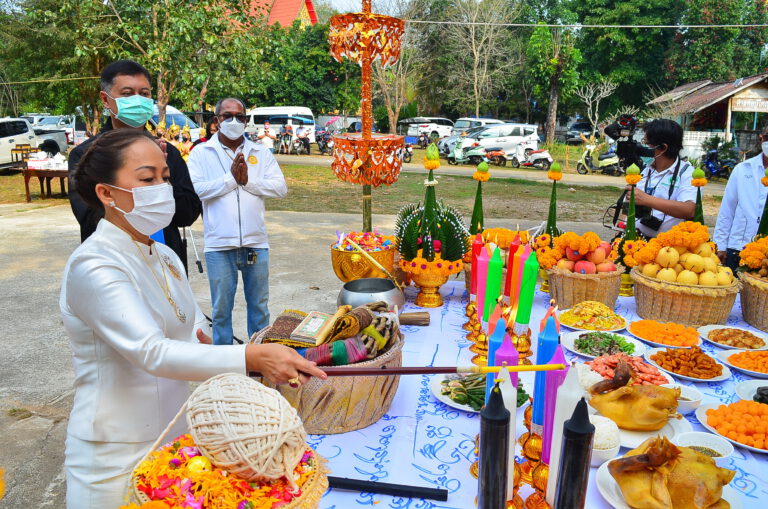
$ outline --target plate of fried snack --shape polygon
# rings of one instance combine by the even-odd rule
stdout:
[[[695,346],[688,349],[658,348],[647,351],[645,355],[647,360],[657,367],[681,379],[696,382],[718,382],[730,379],[732,374],[728,367],[718,362],[712,357],[702,351],[700,347]]]
[[[620,457],[602,464],[597,471],[596,481],[599,492],[612,507],[619,509],[690,507],[742,509],[739,493],[729,485],[737,472],[719,467],[712,458],[692,448],[674,445],[667,437],[656,436],[648,439]]]
[[[610,308],[601,302],[593,301],[584,301],[568,309],[564,310],[559,313],[558,317],[561,324],[571,329],[581,331],[595,331],[616,332],[622,330],[626,327],[626,320],[617,314]]]
[[[716,353],[719,360],[728,366],[756,378],[768,378],[768,351],[763,350],[759,351],[737,350],[721,350]]]
[[[763,350],[768,349],[768,336],[762,333],[748,330],[748,329],[739,327],[718,325],[708,325],[697,328],[700,336],[706,341],[721,348],[751,350]]]
[[[671,388],[653,384],[632,384],[635,374],[630,364],[622,360],[616,368],[613,378],[604,380],[593,385],[588,389],[590,405],[601,415],[610,419],[616,423],[619,429],[621,447],[636,448],[647,439],[660,434],[671,439],[684,432],[693,431],[690,422],[682,418],[677,410],[682,390],[678,387]]]

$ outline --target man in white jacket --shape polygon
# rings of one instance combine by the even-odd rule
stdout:
[[[754,237],[761,219],[765,202],[768,195],[768,189],[760,183],[765,173],[766,164],[768,164],[768,127],[760,137],[762,149],[761,153],[736,165],[728,180],[716,223],[713,239],[718,247],[718,255],[722,262],[735,271],[739,264],[739,253]]]
[[[268,297],[269,293],[269,249],[265,221],[264,197],[281,198],[287,195],[287,186],[283,175],[272,153],[263,145],[254,143],[245,137],[246,110],[242,100],[227,97],[216,104],[215,113],[220,130],[208,141],[191,152],[188,164],[193,185],[202,202],[205,234],[205,252],[213,309],[213,344],[233,344],[232,312],[239,270],[242,274],[247,310],[247,327],[249,336],[269,325]]]

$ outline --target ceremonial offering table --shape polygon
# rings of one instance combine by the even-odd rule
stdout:
[[[437,401],[430,388],[431,379],[444,376],[401,376],[399,388],[389,412],[379,421],[365,429],[338,435],[310,435],[307,442],[327,459],[333,476],[446,489],[449,493],[447,502],[402,498],[366,493],[329,490],[319,506],[323,509],[345,509],[353,507],[368,507],[402,509],[472,509],[477,492],[477,481],[469,473],[470,464],[475,460],[474,441],[480,429],[479,414],[457,410]],[[440,288],[445,304],[441,307],[427,310],[431,315],[431,325],[427,327],[404,326],[403,366],[428,366],[469,365],[472,354],[461,326],[466,321],[465,310],[467,296],[463,281],[451,281]],[[730,485],[740,493],[742,506],[746,509],[768,504],[768,455],[754,453],[737,446],[726,467],[737,471]],[[736,401],[735,384],[750,378],[734,370],[732,379],[724,382],[694,384],[705,396],[703,404]],[[610,507],[601,496],[594,481],[597,469],[593,467],[586,507],[592,509]],[[546,311],[550,296],[537,291],[530,323],[538,325]],[[631,322],[637,319],[633,297],[619,297],[615,311]],[[741,319],[741,306],[737,299],[727,324],[748,327]],[[426,311],[412,304],[418,289],[411,286],[406,291],[405,311]],[[529,393],[533,394],[533,373],[520,373],[520,379]],[[705,431],[692,413],[686,417],[697,431]],[[517,413],[518,436],[524,431],[522,409]],[[711,356],[716,348],[705,342],[701,347]],[[531,491],[527,486],[520,490],[524,499]],[[517,461],[521,461],[519,446]]]
[[[61,195],[67,195],[65,180],[66,182],[68,175],[66,164],[46,168],[41,164],[34,164],[38,161],[28,161],[27,167],[23,169],[23,173],[26,197],[26,202],[31,202],[31,197],[29,183],[31,178],[37,177],[40,185],[40,199],[51,198],[52,193],[51,188],[51,180],[57,177],[60,181]]]

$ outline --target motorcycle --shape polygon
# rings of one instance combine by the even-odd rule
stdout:
[[[586,174],[590,172],[600,172],[604,174],[613,175],[620,175],[622,172],[618,156],[612,153],[601,154],[600,151],[604,144],[587,144],[583,153],[576,166],[576,171],[580,174]]]
[[[486,149],[486,156],[488,159],[488,163],[499,166],[506,166],[507,160],[507,154],[499,147],[492,148]]]
[[[406,143],[404,147],[400,152],[400,156],[403,162],[406,163],[410,163],[412,159],[413,155],[413,148],[411,144],[407,143]]]
[[[525,167],[533,167],[547,171],[554,161],[547,149],[533,150],[529,149],[523,150],[522,146],[517,146],[517,152],[510,160],[512,168]]]
[[[423,132],[419,134],[417,143],[421,148],[426,149],[430,142],[430,138],[429,137],[426,133]]]
[[[449,165],[455,165],[467,163],[472,165],[476,165],[483,161],[488,162],[485,148],[479,145],[480,144],[476,142],[464,147],[462,143],[457,143],[454,148],[453,152],[447,158]]]
[[[298,155],[309,154],[307,148],[300,138],[297,137],[293,139],[290,152]]]
[[[293,136],[289,133],[283,133],[278,136],[278,154],[289,154],[291,150]]]
[[[708,151],[705,161],[703,163],[703,169],[707,178],[720,177],[728,179],[735,166],[736,161],[732,159],[727,159],[723,161],[719,161],[719,150],[713,149]]]
[[[329,131],[321,131],[317,133],[317,143],[319,151],[321,155],[332,154],[334,145],[333,134]]]

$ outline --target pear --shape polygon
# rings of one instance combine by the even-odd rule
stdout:
[[[692,253],[688,255],[683,263],[684,268],[691,271],[697,273],[701,273],[704,269],[704,258],[700,255]]]
[[[674,268],[675,272],[679,275],[684,269],[684,268],[682,264],[678,263],[679,264],[676,264]]]
[[[715,262],[712,258],[713,257],[705,257],[703,258],[704,266],[704,271],[716,273],[717,271],[718,263]]]
[[[705,242],[696,247],[697,248],[693,251],[697,254],[703,257],[707,257],[711,256],[712,252],[711,245],[707,242]]]
[[[675,282],[677,279],[677,274],[673,268],[662,268],[657,274],[657,279],[670,282]]]
[[[675,249],[681,257],[685,254],[688,253],[688,249],[686,247],[682,246],[674,246],[673,249]]]
[[[716,273],[711,271],[705,271],[700,274],[699,279],[699,284],[705,286],[718,286],[718,281]]]
[[[718,273],[724,272],[731,276],[731,279],[733,279],[733,273],[730,267],[724,266],[719,266],[718,269]]]
[[[676,282],[683,284],[694,285],[699,284],[699,279],[698,275],[694,272],[689,270],[683,270],[677,276]]]
[[[647,263],[642,268],[642,274],[647,277],[656,278],[658,273],[661,268],[658,264],[652,263]]]
[[[724,271],[718,271],[716,277],[718,286],[728,286],[732,284],[733,278],[730,272]]]
[[[656,257],[656,263],[661,266],[667,268],[673,267],[677,264],[680,257],[676,250],[671,247],[662,247]]]

